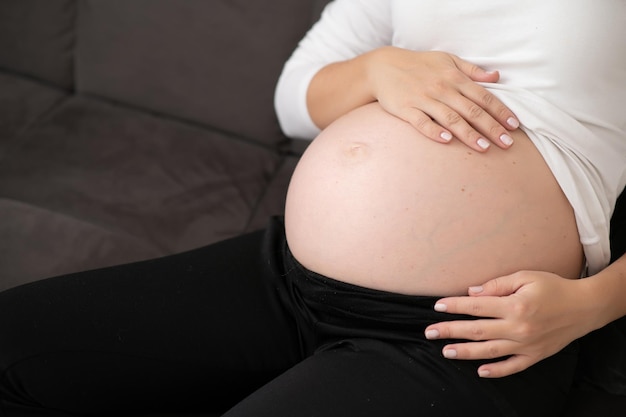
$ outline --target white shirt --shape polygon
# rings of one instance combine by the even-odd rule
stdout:
[[[391,45],[418,51],[437,50],[452,53],[486,69],[500,70],[499,84],[482,84],[514,112],[550,167],[574,209],[590,273],[594,273],[607,265],[609,258],[609,222],[616,199],[626,184],[626,0],[335,0],[328,5],[321,18],[305,37],[285,66],[277,87],[275,101],[278,118],[285,133],[290,137],[312,139],[320,132],[310,118],[306,104],[306,91],[314,74],[329,63],[348,59],[381,46]]]

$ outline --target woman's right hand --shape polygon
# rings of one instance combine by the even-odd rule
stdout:
[[[512,146],[512,140],[507,131],[519,128],[519,123],[513,113],[491,93],[476,82],[498,82],[499,72],[490,72],[450,54],[442,52],[417,52],[395,47],[383,47],[368,53],[367,72],[373,95],[386,111],[406,121],[427,137],[440,142],[448,142],[454,137],[477,151],[485,151],[492,142],[503,149]]]
[[[376,49],[349,60],[332,63],[321,69],[313,78],[307,91],[307,105],[311,116],[317,127],[324,128],[345,113],[373,101],[378,101],[385,110],[415,127],[422,134],[436,141],[444,143],[456,138],[476,151],[485,152],[492,142],[505,149],[511,146],[512,140],[508,132],[517,128],[519,124],[513,112],[477,82],[498,82],[499,72],[488,72],[451,54],[440,52],[417,52],[389,46]]]

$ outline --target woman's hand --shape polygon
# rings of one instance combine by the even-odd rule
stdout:
[[[598,322],[597,303],[588,287],[593,279],[568,280],[551,273],[525,271],[494,279],[479,287],[470,288],[468,297],[452,297],[441,299],[434,308],[439,311],[477,316],[485,319],[442,322],[429,326],[426,330],[426,337],[430,339],[464,339],[473,341],[446,345],[443,350],[444,356],[451,359],[492,359],[509,356],[505,359],[480,366],[478,372],[480,376],[494,378],[507,376],[523,370],[543,359],[555,354],[574,340],[601,326]]]
[[[509,148],[514,142],[508,132],[519,127],[519,123],[512,112],[493,95],[476,82],[498,82],[499,72],[488,72],[479,67],[450,54],[441,52],[417,52],[394,47],[384,47],[371,52],[367,72],[373,95],[386,111],[408,122],[424,135],[438,142],[449,142],[454,136],[476,151],[486,151],[492,142],[502,148]]]
[[[508,132],[519,128],[519,123],[514,114],[501,102],[477,82],[498,82],[499,72],[488,72],[453,55],[442,52],[417,52],[395,47],[382,47],[346,61],[332,63],[323,68],[313,77],[307,92],[307,106],[311,117],[317,126],[322,129],[347,112],[374,101],[379,101],[384,109],[395,116],[408,122],[424,135],[433,140],[444,143],[449,142],[455,137],[476,151],[485,152],[492,142],[503,149],[512,146],[512,139]]]

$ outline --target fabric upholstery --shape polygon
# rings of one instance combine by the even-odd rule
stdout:
[[[11,285],[9,281],[30,280],[48,275],[181,251],[206,244],[241,233],[246,229],[252,212],[281,161],[281,156],[263,147],[251,145],[219,132],[210,131],[103,102],[78,96],[66,102],[25,134],[0,165],[0,208],[12,222],[2,222],[0,250],[1,287]]]
[[[0,68],[13,71],[51,83],[66,89],[71,89],[73,85],[73,64],[74,26],[77,2],[70,0],[1,0],[0,5]]]
[[[222,0],[218,1],[190,0],[182,2],[175,0],[88,0],[80,3],[77,55],[78,91],[92,93],[154,111],[167,114],[234,133],[250,139],[272,145],[283,140],[273,112],[273,90],[284,62],[310,24],[311,12],[306,3],[287,0],[275,0],[270,7],[266,3],[243,0]]]
[[[56,105],[60,104],[67,94],[61,90],[45,86],[31,80],[7,74],[0,71],[0,107],[2,114],[0,118],[0,161],[11,146],[18,142],[20,135],[35,123]]]
[[[261,198],[247,227],[247,231],[251,231],[259,229],[266,226],[268,216],[277,213],[282,213],[284,209],[286,192],[291,175],[298,161],[298,157],[293,155],[287,155],[281,161],[281,163]]]

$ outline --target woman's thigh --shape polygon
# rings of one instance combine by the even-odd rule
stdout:
[[[265,233],[258,232],[193,251],[164,258],[53,278],[9,290],[0,294],[0,402],[6,411],[10,405],[20,411],[32,406],[44,415],[47,408],[70,412],[181,411],[192,409],[218,410],[228,408],[240,399],[300,360],[300,348],[296,328],[286,303],[280,251],[281,233],[275,227]]]
[[[403,349],[383,342],[369,339],[356,339],[344,341],[316,353],[261,389],[229,411],[224,417],[281,417],[303,415],[314,417],[343,417],[347,416],[376,417],[411,417],[427,415],[432,417],[458,415],[461,410],[468,415],[496,416],[500,413],[488,396],[469,381],[467,375],[448,367],[441,367],[436,363],[417,361]]]
[[[573,366],[576,356],[572,350],[564,351],[535,368],[505,379],[493,380],[480,379],[474,371],[478,364],[449,362],[434,352],[439,350],[408,343],[395,344],[373,339],[346,339],[320,350],[247,398],[228,412],[223,417],[285,417],[290,416],[331,417],[358,416],[362,417],[471,416],[500,416],[513,417],[526,416],[551,417],[559,415],[565,401]]]

